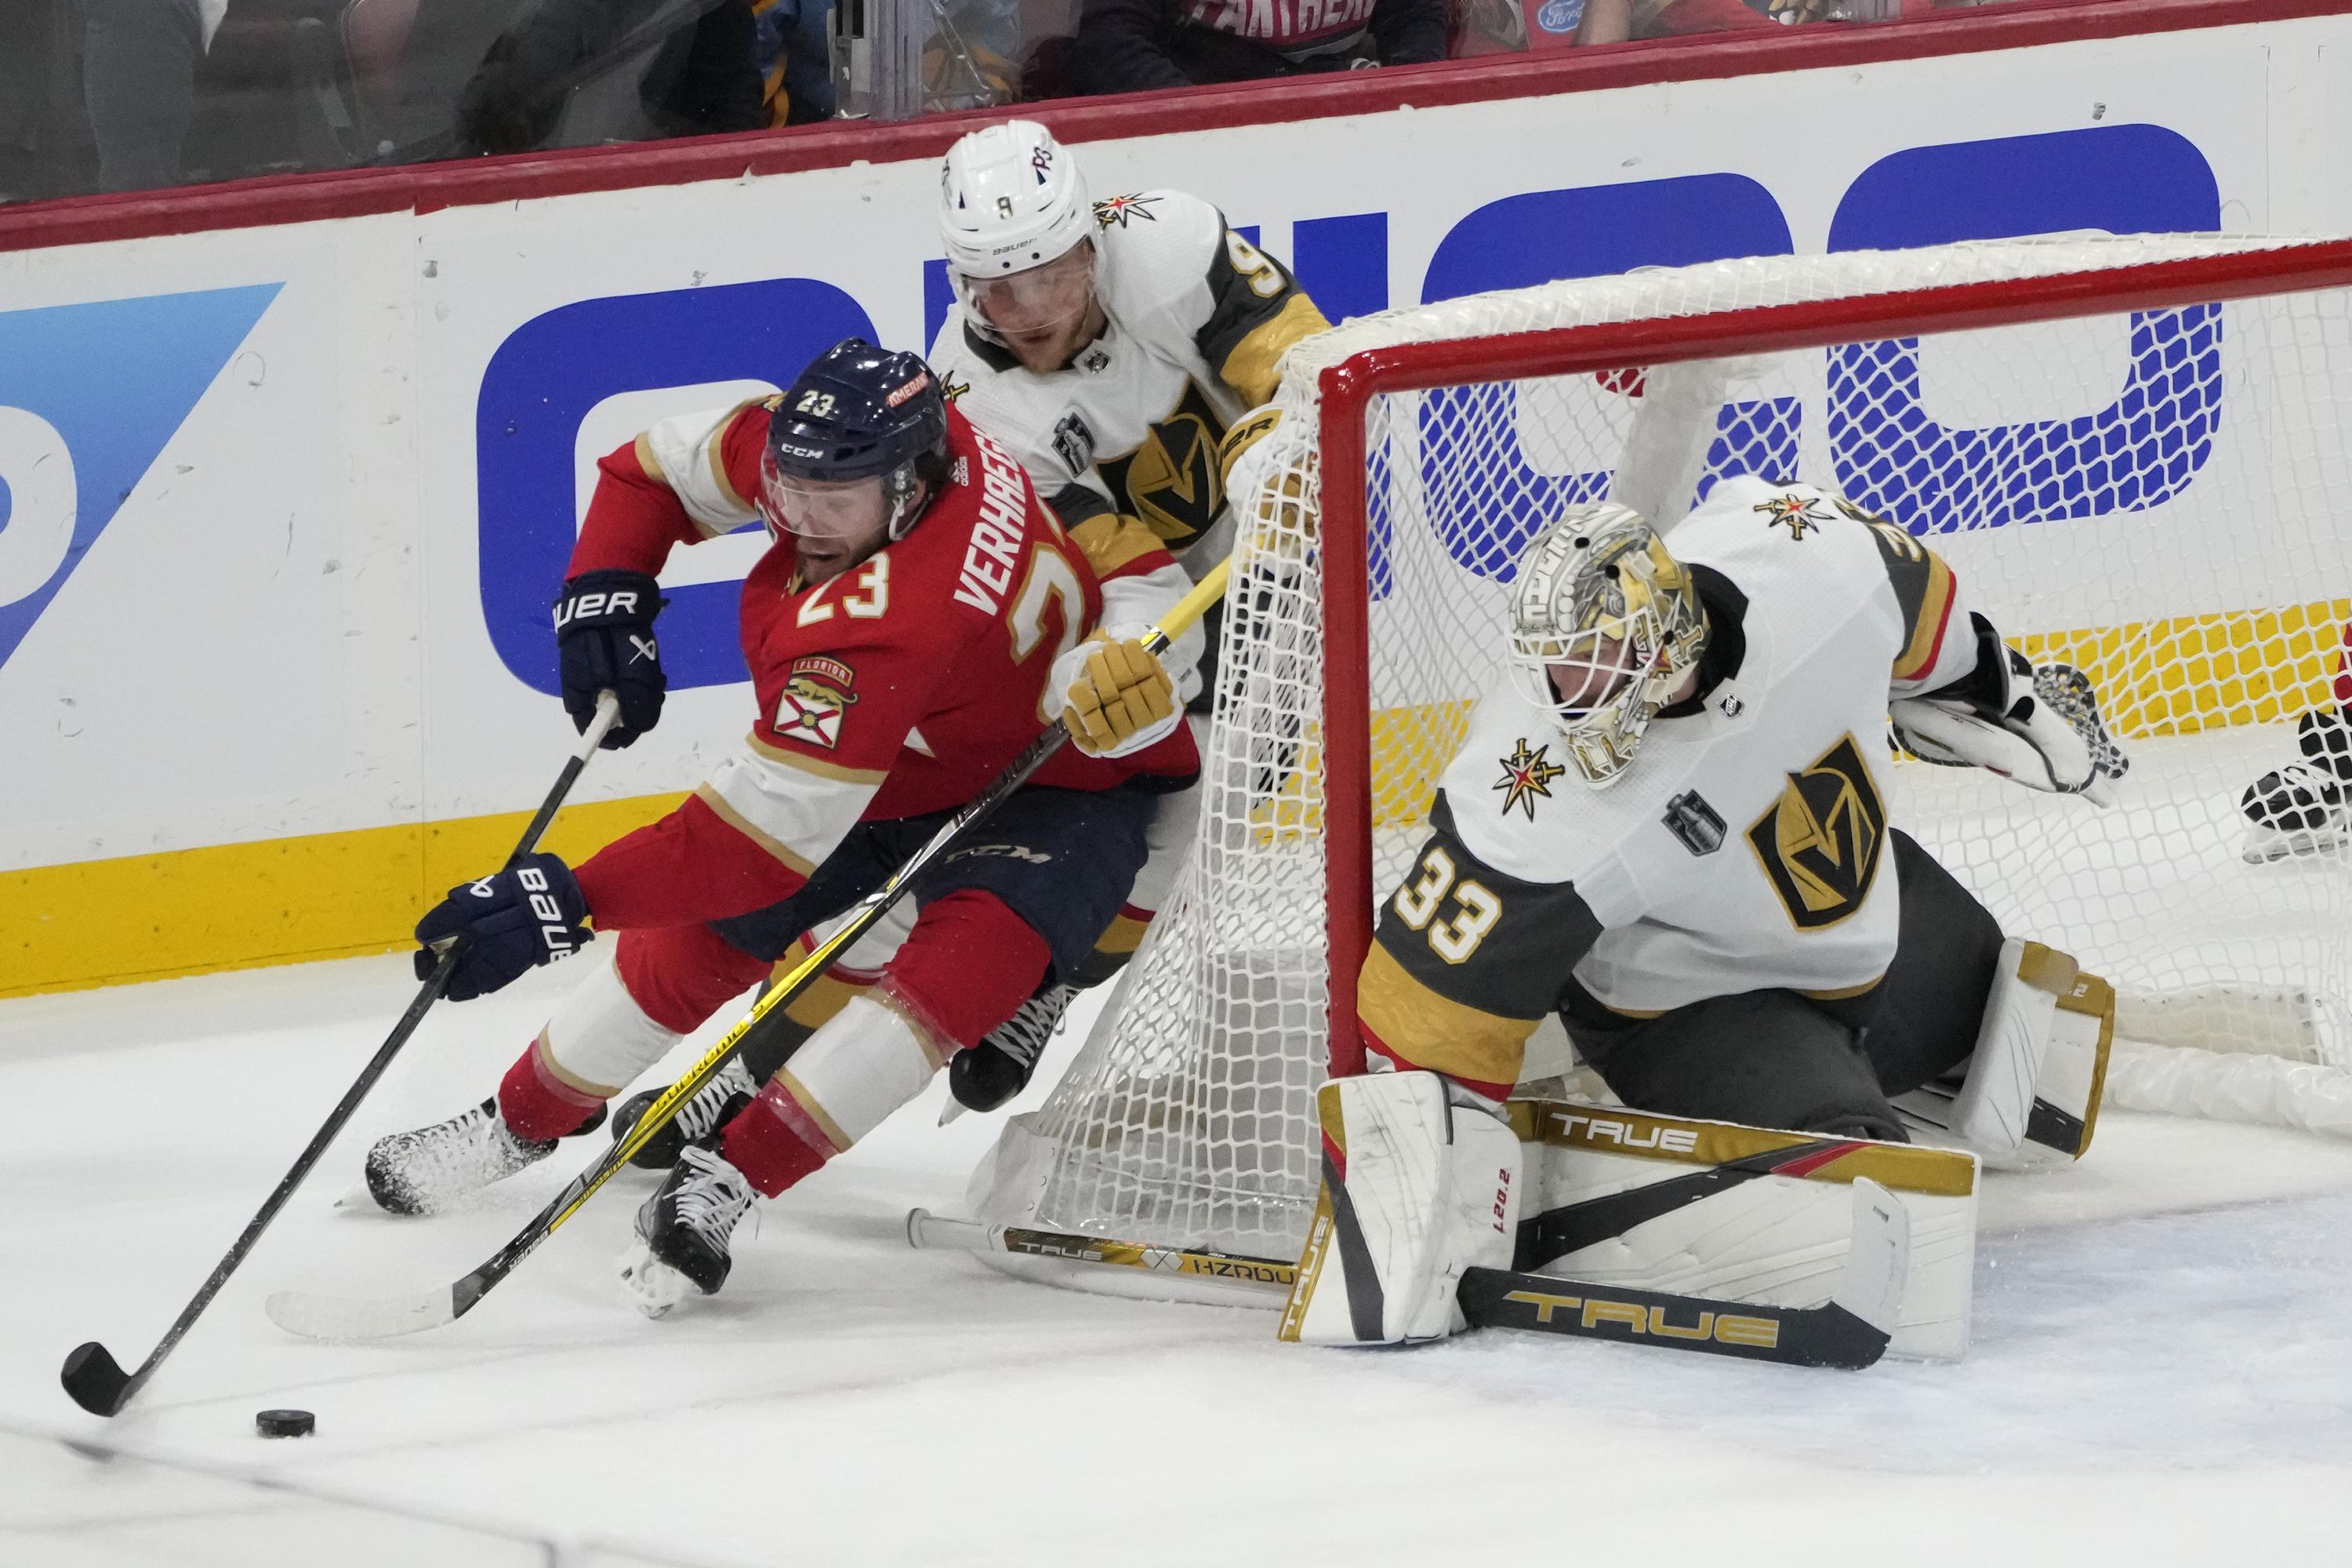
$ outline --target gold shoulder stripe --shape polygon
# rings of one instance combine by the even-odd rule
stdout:
[[[719,493],[737,508],[748,512],[755,510],[752,504],[737,491],[726,469],[723,450],[725,437],[736,420],[748,410],[761,405],[763,399],[750,399],[739,404],[714,429],[706,445],[707,459]]]
[[[1492,1014],[1446,998],[1412,976],[1385,949],[1375,943],[1368,955],[1359,980],[1358,1011],[1365,1025],[1392,1050],[1415,1068],[1433,1069],[1478,1083],[1508,1084],[1517,1081],[1526,1043],[1539,1020]]]
[[[1223,380],[1252,405],[1270,401],[1278,384],[1278,362],[1292,345],[1308,336],[1329,330],[1330,324],[1307,295],[1296,291],[1278,312],[1245,333],[1226,356],[1219,373]]]
[[[1893,667],[1893,678],[1897,681],[1916,679],[1927,673],[1939,649],[1953,596],[1954,580],[1952,573],[1941,557],[1930,552],[1927,558],[1928,581],[1912,625],[1908,642]]]
[[[640,432],[634,443],[635,457],[645,475],[652,479],[667,487],[669,482],[649,438],[649,432]]]
[[[755,731],[747,735],[747,741],[753,752],[763,759],[835,782],[878,787],[887,777],[886,771],[848,768],[768,743]]]
[[[1162,548],[1160,539],[1136,519],[1123,514],[1106,512],[1086,520],[1069,531],[1069,538],[1085,554],[1097,579],[1106,579],[1140,557]]]
[[[694,795],[732,828],[761,847],[781,863],[804,877],[813,875],[815,865],[749,821],[706,783],[696,789]]]
[[[1506,1107],[1511,1124],[1521,1141],[1696,1165],[1711,1165],[1824,1142],[1824,1135],[1750,1127],[1738,1124],[1654,1115],[1615,1107],[1599,1107],[1574,1101],[1514,1100]],[[1964,1195],[1975,1190],[1976,1160],[1964,1152],[1910,1145],[1856,1141],[1850,1152],[1792,1173],[1801,1179],[1845,1183],[1863,1175],[1895,1190],[1938,1195]]]

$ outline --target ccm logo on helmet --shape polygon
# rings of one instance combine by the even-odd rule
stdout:
[[[1653,1149],[1671,1152],[1692,1152],[1696,1150],[1696,1135],[1692,1130],[1652,1125],[1644,1131],[1638,1131],[1633,1125],[1612,1119],[1554,1111],[1551,1116],[1562,1135],[1591,1143],[1609,1143],[1628,1149]]]
[[[608,614],[636,614],[640,595],[635,589],[586,594],[557,606],[554,616],[554,626],[560,630],[574,618]]]

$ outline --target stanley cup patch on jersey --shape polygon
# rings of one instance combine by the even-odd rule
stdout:
[[[842,719],[846,708],[858,700],[853,690],[855,673],[850,666],[837,659],[812,656],[795,661],[790,668],[780,699],[775,727],[780,737],[833,750],[838,747]]]
[[[1515,805],[1523,807],[1528,819],[1533,822],[1536,797],[1551,798],[1550,783],[1567,771],[1564,765],[1552,763],[1548,758],[1549,743],[1530,749],[1525,738],[1518,738],[1512,754],[1497,760],[1505,773],[1491,786],[1494,790],[1506,792],[1500,811],[1507,816]]]
[[[1150,426],[1139,447],[1122,457],[1099,458],[1099,470],[1112,489],[1114,499],[1125,496],[1128,510],[1163,541],[1180,545],[1208,531],[1224,506],[1217,449],[1224,435],[1224,426],[1197,384],[1187,379],[1182,395],[1166,416]]]
[[[1801,931],[1819,930],[1840,922],[1861,907],[1873,884],[1885,842],[1886,811],[1850,731],[1802,772],[1790,773],[1779,798],[1748,830],[1748,838],[1793,924]]]
[[[1696,790],[1690,790],[1669,798],[1663,818],[1664,824],[1694,856],[1705,857],[1721,848],[1727,829],[1724,819]]]

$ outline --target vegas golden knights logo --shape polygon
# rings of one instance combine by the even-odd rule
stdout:
[[[1790,773],[1780,796],[1748,830],[1748,840],[1796,928],[1813,931],[1835,924],[1858,909],[1872,887],[1886,840],[1886,811],[1853,738],[1849,733],[1801,773]]]
[[[1223,505],[1218,451],[1224,427],[1197,386],[1187,381],[1183,396],[1168,416],[1150,427],[1140,446],[1123,458],[1100,459],[1098,466],[1117,499],[1124,495],[1128,509],[1161,540],[1181,545],[1208,530]]]

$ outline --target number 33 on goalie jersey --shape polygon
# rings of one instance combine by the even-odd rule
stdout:
[[[1889,700],[1942,689],[1974,670],[1979,648],[1956,576],[1913,536],[1811,486],[1726,479],[1671,534],[1669,549],[1693,571],[1711,626],[1706,671],[1719,678],[1695,700],[1660,713],[1626,773],[1605,792],[1584,789],[1561,763],[1553,719],[1500,679],[1476,706],[1465,744],[1444,774],[1428,839],[1385,908],[1360,980],[1358,1014],[1367,1049],[1403,1066],[1434,1068],[1497,1097],[1516,1079],[1526,1039],[1544,1015],[1565,1007],[1589,1017],[1647,1017],[1714,996],[1780,987],[1826,999],[1859,995],[1877,984],[1895,954],[1899,892],[1888,863],[1885,730]]]
[[[742,914],[790,897],[859,820],[905,817],[958,806],[979,795],[1062,710],[1046,679],[1055,659],[1106,617],[1155,620],[1187,584],[1181,569],[1136,526],[1098,562],[1063,530],[1009,453],[950,408],[948,422],[949,478],[906,534],[838,576],[810,586],[800,579],[792,536],[779,536],[744,580],[740,628],[759,704],[752,730],[675,812],[601,851],[577,873],[600,927],[678,925]],[[634,539],[651,554],[625,557],[636,570],[656,571],[671,542],[717,535],[751,520],[771,400],[666,422],[605,459],[582,542],[612,552]],[[1117,762],[1065,749],[1035,774],[1036,784],[1101,790],[1140,773],[1190,776],[1198,763],[1188,730]]]

